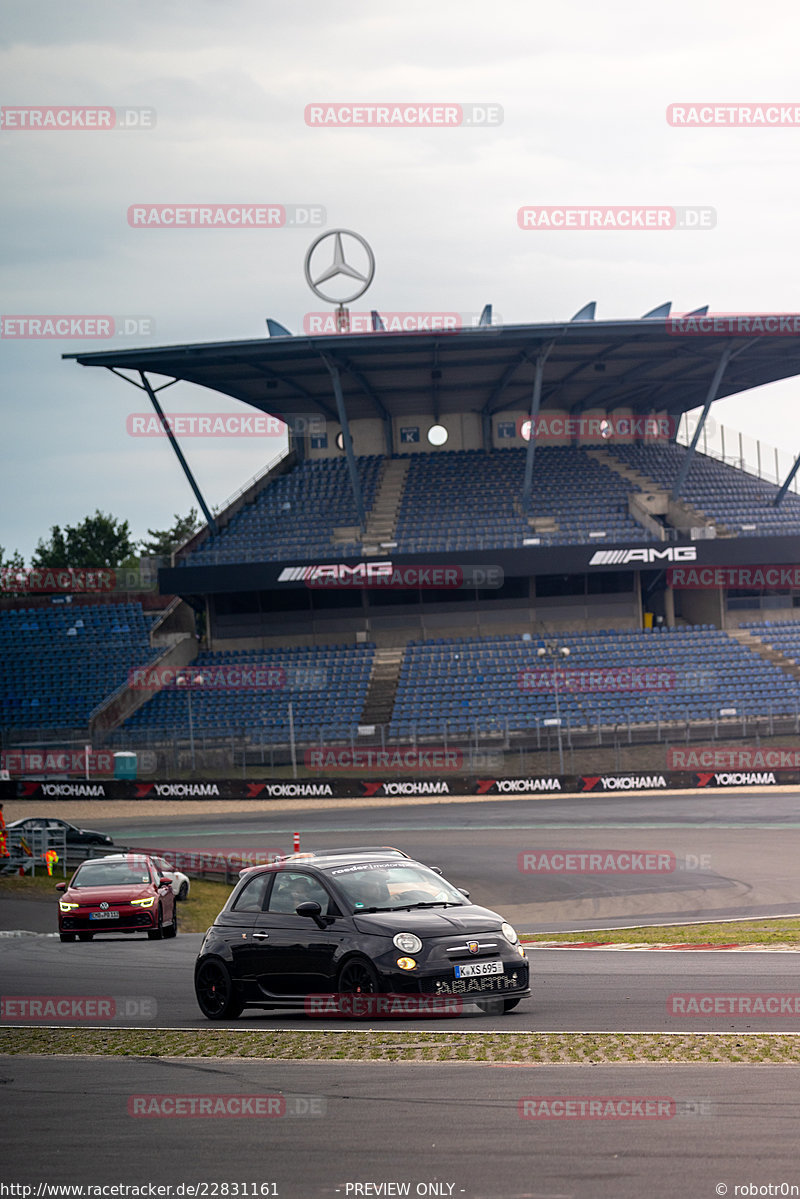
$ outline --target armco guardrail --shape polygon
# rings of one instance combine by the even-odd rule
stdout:
[[[447,776],[407,778],[375,775],[370,778],[323,778],[311,780],[266,779],[262,780],[221,779],[161,782],[112,780],[104,781],[0,781],[0,800],[49,801],[87,799],[110,801],[139,801],[215,799],[240,802],[288,799],[345,798],[403,798],[449,796],[487,796],[537,794],[586,794],[738,787],[775,787],[800,784],[800,769],[723,769],[530,776]]]

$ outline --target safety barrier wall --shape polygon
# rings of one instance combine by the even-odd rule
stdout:
[[[477,796],[496,797],[505,795],[614,794],[630,791],[666,791],[690,789],[800,785],[800,770],[765,767],[761,769],[718,769],[656,772],[537,776],[396,778],[377,775],[370,778],[334,778],[307,780],[256,780],[224,779],[162,783],[145,781],[37,781],[15,780],[0,782],[0,800],[43,800],[98,799],[108,801],[140,801],[216,799],[232,801],[333,798],[404,798],[450,796]]]

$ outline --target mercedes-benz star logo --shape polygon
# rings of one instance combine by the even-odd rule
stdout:
[[[313,242],[306,255],[304,267],[306,280],[309,286],[316,295],[325,301],[341,305],[351,302],[361,296],[371,284],[375,271],[375,261],[371,248],[364,238],[351,230],[338,229],[325,232]],[[357,281],[363,285],[351,293],[340,296],[327,294],[321,290],[320,285],[338,276]],[[316,250],[328,238],[334,238],[333,255],[333,264],[312,274],[311,263]],[[353,239],[363,249],[359,250],[356,246],[348,246],[351,262],[363,260],[366,253],[366,270],[360,270],[346,261],[342,237]]]

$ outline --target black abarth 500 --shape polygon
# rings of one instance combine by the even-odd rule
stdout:
[[[312,1009],[320,996],[348,996],[355,1013],[352,997],[408,997],[408,1011],[415,1010],[410,998],[416,995],[419,1011],[427,1010],[420,997],[458,997],[452,1001],[477,1003],[484,1011],[509,1011],[530,994],[528,962],[514,929],[498,913],[470,903],[468,893],[451,885],[437,871],[410,859],[375,850],[304,854],[246,871],[205,936],[195,967],[195,990],[200,1009],[211,1020],[235,1019],[246,1007]],[[374,1005],[364,1012],[381,1013]]]

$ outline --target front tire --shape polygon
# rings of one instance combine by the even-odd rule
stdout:
[[[61,942],[74,942],[76,938],[76,933],[68,933],[60,932],[60,938]]]
[[[92,942],[93,934],[89,932],[80,932],[77,934],[79,941],[84,942]]]
[[[346,962],[342,967],[338,976],[337,989],[339,993],[348,994],[377,994],[379,990],[379,981],[377,973],[371,963],[359,958],[353,958]]]
[[[159,906],[158,913],[158,922],[156,928],[148,930],[147,933],[148,939],[153,940],[160,940],[164,938],[163,917],[163,912],[161,906]]]
[[[182,883],[177,896],[177,900],[184,901],[188,898],[189,886],[188,882]]]
[[[244,1009],[244,1003],[236,993],[229,971],[225,963],[217,959],[208,959],[198,967],[195,977],[195,992],[198,1004],[204,1015],[211,1020],[232,1020],[237,1018]]]
[[[171,939],[177,936],[178,930],[178,913],[177,902],[175,902],[173,910],[173,919],[171,925],[163,931],[163,935],[165,939]]]

